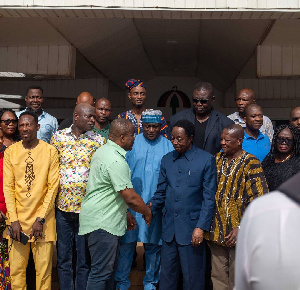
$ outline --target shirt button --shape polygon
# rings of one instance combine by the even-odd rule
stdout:
[[[178,202],[179,200],[180,199],[175,199],[175,202]]]
[[[178,217],[178,214],[175,214],[175,217]]]
[[[181,170],[179,170],[179,173],[181,173]]]

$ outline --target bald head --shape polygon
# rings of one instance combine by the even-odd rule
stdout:
[[[125,119],[114,119],[110,127],[108,139],[112,141],[127,151],[131,150],[135,139],[134,134],[134,127],[132,123],[129,120]]]
[[[239,139],[243,139],[244,137],[244,131],[243,127],[237,124],[232,124],[228,126],[223,129],[223,131],[226,131],[226,133],[235,138]]]
[[[77,105],[76,104],[73,115],[73,126],[72,130],[76,130],[82,134],[93,129],[95,122],[95,108],[89,104],[85,103],[81,103]]]
[[[251,89],[247,88],[243,89],[241,89],[238,94],[238,96],[241,95],[248,96],[251,100],[255,100],[255,91]]]
[[[295,108],[291,110],[290,115],[290,121],[291,125],[292,125],[299,130],[300,130],[300,107],[295,107]]]
[[[131,132],[134,128],[133,124],[127,119],[116,119],[114,120],[113,120],[110,127],[109,134],[108,138],[113,141],[118,138],[122,135],[125,135]]]
[[[247,105],[251,104],[256,102],[255,97],[255,92],[251,89],[245,88],[247,89],[244,89],[240,90],[236,98],[236,103],[240,116],[243,117],[244,115],[244,110]]]
[[[86,103],[91,105],[92,107],[94,104],[94,99],[92,95],[88,92],[83,92],[77,97],[77,101],[76,104]]]

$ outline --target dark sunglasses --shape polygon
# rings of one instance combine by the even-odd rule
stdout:
[[[277,138],[277,143],[279,144],[283,144],[284,142],[287,146],[291,146],[293,143],[293,139],[284,138],[280,137]]]
[[[207,104],[209,100],[210,99],[201,99],[193,98],[193,100],[192,98],[193,102],[197,104],[199,102],[202,104]]]
[[[15,124],[17,124],[18,120],[14,119],[7,119],[5,120],[1,120],[1,123],[2,121],[5,125],[9,125],[10,123]]]

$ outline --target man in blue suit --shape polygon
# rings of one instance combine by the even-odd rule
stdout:
[[[174,124],[172,132],[171,138],[175,151],[170,152],[162,158],[157,190],[152,198],[149,202],[153,216],[162,210],[162,241],[161,271],[160,290],[177,289],[178,277],[181,267],[183,275],[183,289],[196,290],[204,290],[205,286],[205,248],[203,238],[204,231],[208,231],[210,227],[214,209],[216,186],[216,171],[215,158],[210,154],[200,149],[193,145],[193,139],[195,132],[194,124],[186,120],[180,120]]]

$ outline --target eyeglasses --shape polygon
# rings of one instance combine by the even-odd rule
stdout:
[[[207,104],[209,100],[210,99],[201,99],[193,98],[193,100],[192,98],[193,102],[197,104],[199,102],[202,104]]]
[[[5,125],[9,125],[10,123],[15,124],[17,124],[18,120],[14,119],[7,119],[5,120],[1,120],[1,123],[2,121]]]
[[[293,139],[284,138],[280,137],[277,138],[277,143],[279,144],[283,144],[284,142],[287,146],[291,146],[293,143]]]

